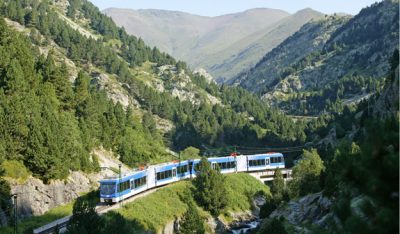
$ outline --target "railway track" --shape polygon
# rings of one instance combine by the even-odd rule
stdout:
[[[54,221],[43,226],[35,229],[33,231],[34,234],[44,234],[57,233],[57,230],[60,234],[61,233],[65,232],[69,222],[72,217],[72,215],[70,215]],[[137,199],[148,195],[157,191],[161,188],[166,186],[161,186],[163,187],[158,187],[138,194],[125,200],[121,203],[111,204],[113,205],[103,204],[101,203],[97,204],[96,208],[96,212],[100,215],[104,214],[112,210],[114,210],[122,207],[124,203],[128,203],[133,201]]]

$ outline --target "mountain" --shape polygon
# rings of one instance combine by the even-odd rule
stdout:
[[[147,45],[139,38],[128,35],[124,29],[118,28],[112,20],[100,12],[97,7],[85,0],[63,0],[55,2],[29,0],[24,2],[11,0],[0,3],[0,50],[3,55],[0,59],[0,140],[0,161],[16,161],[35,177],[47,182],[56,179],[65,179],[73,171],[93,172],[99,169],[98,161],[92,153],[101,147],[119,156],[120,160],[131,167],[172,160],[173,150],[178,151],[190,146],[201,148],[235,145],[263,145],[266,141],[278,144],[295,144],[305,141],[304,123],[295,123],[278,111],[269,108],[256,97],[243,89],[236,87],[218,86],[203,76],[192,72],[184,62],[178,62],[171,56]]]
[[[232,82],[258,94],[262,95],[265,101],[290,113],[297,114],[318,114],[325,110],[340,106],[344,104],[358,102],[379,89],[379,82],[389,69],[388,59],[392,56],[393,52],[398,46],[399,33],[398,29],[399,21],[398,1],[387,0],[363,9],[359,14],[351,18],[347,16],[330,16],[318,21],[308,23],[292,36],[287,39],[262,58],[256,66],[236,77]]]
[[[138,36],[151,45],[159,47],[163,51],[168,52],[177,58],[188,62],[191,67],[196,68],[201,67],[207,70],[220,82],[224,82],[238,73],[252,66],[266,53],[296,31],[304,24],[312,19],[321,18],[322,14],[311,9],[305,9],[292,15],[280,10],[268,9],[252,9],[244,12],[213,17],[204,17],[180,12],[160,10],[133,10],[110,8],[103,12],[114,19],[118,26],[123,26],[130,34]]]

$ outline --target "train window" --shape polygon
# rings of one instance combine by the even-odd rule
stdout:
[[[236,162],[232,161],[230,162],[226,162],[218,163],[219,168],[222,170],[227,169],[231,169],[236,167]]]
[[[104,195],[110,195],[115,193],[115,183],[101,183],[100,189],[100,193]]]
[[[180,165],[182,166],[178,166],[177,169],[178,174],[182,174],[188,172],[188,165]]]
[[[158,172],[156,176],[157,178],[157,180],[161,180],[169,178],[173,177],[172,176],[172,170],[167,170],[169,171]]]
[[[147,177],[145,176],[134,180],[134,188],[136,188],[140,187],[144,185],[146,185]]]
[[[266,161],[263,159],[260,159],[256,160],[249,160],[249,165],[250,167],[261,166],[265,166]]]
[[[124,181],[126,182],[119,183],[118,186],[118,192],[122,192],[126,190],[130,189],[130,181]]]
[[[283,162],[283,157],[272,157],[271,159],[271,163],[279,163]]]

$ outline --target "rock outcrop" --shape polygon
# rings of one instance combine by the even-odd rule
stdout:
[[[98,159],[100,167],[102,168],[100,172],[89,174],[75,171],[70,173],[69,177],[64,180],[56,180],[52,181],[48,184],[43,183],[41,180],[30,176],[25,182],[21,184],[13,180],[9,180],[12,194],[18,194],[18,213],[21,218],[26,218],[32,216],[41,215],[53,208],[72,202],[75,199],[83,194],[98,188],[99,184],[98,181],[106,177],[116,175],[115,170],[118,170],[118,165],[121,164],[122,166],[121,170],[123,174],[131,170],[130,168],[122,164],[117,158],[113,156],[112,152],[106,150],[101,147],[92,151],[92,155],[95,155]]]
[[[294,226],[297,232],[306,233],[309,231],[306,224],[314,225],[327,230],[334,226],[336,229],[341,226],[339,218],[331,211],[332,205],[332,201],[328,198],[323,196],[321,191],[320,193],[311,194],[303,197],[297,200],[292,200],[287,204],[280,207],[272,212],[269,218],[279,217],[283,216],[288,222]]]
[[[10,181],[12,194],[18,194],[18,213],[21,219],[35,215],[42,215],[47,211],[58,206],[71,202],[83,193],[89,192],[90,190],[95,188],[97,183],[97,177],[94,175],[86,175],[80,172],[72,172],[68,178],[64,181],[59,180],[53,181],[49,184],[45,184],[37,178],[31,177],[23,184],[18,184],[14,181]]]

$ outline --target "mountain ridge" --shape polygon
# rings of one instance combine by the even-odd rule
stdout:
[[[359,14],[353,17],[345,16],[334,16],[326,17],[321,21],[308,23],[292,36],[288,38],[261,59],[254,67],[238,76],[232,82],[258,94],[262,95],[265,101],[283,110],[302,115],[308,113],[317,114],[327,110],[328,106],[334,105],[338,107],[348,102],[357,96],[364,96],[369,93],[375,93],[379,84],[389,69],[388,59],[398,46],[399,35],[398,30],[398,23],[399,13],[396,1],[387,0],[372,5],[361,10]]]
[[[222,82],[232,77],[238,73],[254,64],[267,52],[297,30],[302,25],[312,19],[322,17],[323,14],[308,8],[299,11],[293,14],[280,10],[265,8],[250,9],[242,12],[213,17],[193,15],[188,13],[163,10],[134,10],[113,8],[102,11],[107,15],[111,17],[119,26],[123,26],[131,34],[139,36],[151,45],[156,46],[178,58],[189,63],[192,68],[204,68],[215,77],[218,81]],[[272,31],[271,39],[264,39],[265,35],[275,27],[284,29]],[[290,26],[290,23],[284,24],[284,18],[293,18],[294,26]],[[250,36],[258,34],[261,41],[256,41]],[[149,14],[161,14],[162,17],[149,16]],[[259,47],[252,49],[251,45]],[[252,40],[243,40],[248,37]],[[268,46],[260,46],[266,44]]]

